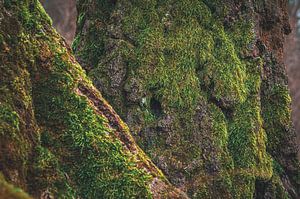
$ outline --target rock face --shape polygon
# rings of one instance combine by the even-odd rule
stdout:
[[[135,143],[129,132],[129,129],[94,87],[72,55],[64,40],[52,29],[50,20],[39,2],[35,0],[20,0],[8,1],[0,1],[0,147],[0,198],[11,199],[30,198],[26,193],[14,187],[19,187],[35,198],[152,198],[166,197],[171,198],[186,198],[185,194],[172,186],[161,172]]]
[[[78,0],[78,30],[73,46],[79,61],[92,79],[94,84],[127,123],[138,143],[174,185],[184,191],[192,198],[300,198],[300,170],[295,141],[295,133],[291,124],[290,111],[291,100],[289,94],[283,60],[283,47],[284,35],[290,32],[285,0],[266,0],[260,1],[242,0],[180,0],[98,1]]]

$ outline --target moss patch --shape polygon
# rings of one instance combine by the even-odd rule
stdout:
[[[5,7],[17,15],[8,16],[9,20],[13,21],[12,25],[16,26],[18,31],[12,31],[7,34],[2,34],[7,24],[1,26],[1,35],[5,35],[1,41],[1,59],[6,67],[1,67],[0,91],[8,91],[4,96],[0,95],[0,138],[7,138],[7,148],[11,149],[18,144],[23,145],[19,148],[21,155],[16,151],[8,151],[9,156],[18,160],[24,169],[17,168],[22,171],[20,179],[15,174],[13,181],[20,180],[28,192],[38,198],[43,194],[47,192],[55,197],[62,198],[151,198],[150,184],[155,176],[169,185],[159,170],[150,170],[147,166],[152,164],[144,154],[132,143],[138,151],[131,151],[124,146],[131,143],[122,143],[115,129],[101,111],[91,103],[90,99],[79,91],[78,83],[92,88],[91,82],[66,48],[65,44],[58,34],[51,29],[51,22],[38,1],[6,1]],[[1,142],[1,163],[4,152],[2,149],[5,144]],[[4,51],[9,51],[9,56],[3,56]],[[15,172],[12,168],[4,174]],[[111,109],[107,103],[103,109]],[[97,97],[104,101],[99,93]],[[127,126],[125,132],[129,134]],[[170,190],[163,190],[166,194]],[[14,46],[14,51],[9,50]],[[120,119],[120,125],[124,125]]]
[[[235,5],[222,1],[171,1],[134,1],[103,4],[89,4],[82,0],[79,4],[80,21],[77,36],[73,48],[96,85],[114,107],[129,124],[139,144],[178,187],[185,187],[191,197],[219,197],[252,198],[255,190],[255,179],[269,180],[274,175],[272,163],[274,157],[266,151],[271,151],[269,144],[273,138],[271,133],[265,131],[270,127],[265,125],[266,121],[264,103],[261,99],[263,76],[264,57],[257,48],[254,13],[253,7],[245,2],[240,2]],[[288,103],[283,102],[282,106],[272,105],[278,107],[278,116],[284,117],[282,123],[289,123]],[[273,115],[270,108],[270,117],[276,116],[276,109]],[[106,6],[105,15],[101,12]],[[278,132],[273,132],[276,137]],[[273,139],[280,139],[280,136]]]

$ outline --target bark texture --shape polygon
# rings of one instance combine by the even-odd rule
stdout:
[[[94,87],[72,55],[66,43],[52,28],[50,20],[38,0],[0,0],[0,7],[0,150],[0,198],[10,199],[31,198],[18,188],[21,188],[35,198],[145,198],[158,197],[171,198],[186,198],[185,194],[173,187],[167,180],[162,173],[135,143],[129,132],[128,128],[101,95]]]
[[[285,0],[264,0],[260,1],[242,0],[228,0],[224,1],[212,0],[129,0],[125,1],[113,0],[79,0],[77,32],[73,47],[79,61],[88,73],[97,87],[127,123],[138,143],[174,185],[184,191],[192,198],[299,198],[300,190],[300,171],[294,132],[291,120],[290,106],[291,102],[287,85],[287,78],[283,63],[283,49],[284,35],[290,32]]]

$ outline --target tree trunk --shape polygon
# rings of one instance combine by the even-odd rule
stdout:
[[[153,197],[186,198],[185,194],[172,186],[161,172],[135,143],[130,134],[129,129],[94,87],[72,55],[65,42],[52,28],[50,20],[37,0],[6,0],[0,2],[0,147],[0,198],[29,198],[26,194],[13,187],[11,184],[21,188],[36,198],[148,198]]]
[[[78,60],[88,73],[95,85],[128,124],[137,142],[174,185],[185,192],[192,198],[300,198],[300,170],[294,132],[290,116],[290,105],[291,101],[287,85],[287,78],[282,60],[284,35],[290,32],[288,21],[286,0],[264,0],[260,1],[244,0],[167,0],[163,1],[153,0],[126,1],[110,0],[98,1],[78,0],[78,18],[77,35],[73,44]]]

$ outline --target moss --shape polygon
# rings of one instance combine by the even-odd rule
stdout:
[[[275,163],[274,168],[276,174],[273,179],[274,185],[272,186],[275,193],[273,194],[278,194],[283,197],[287,198],[289,194],[283,189],[280,177],[285,176],[289,176],[290,181],[297,187],[296,190],[300,187],[300,174],[299,170],[300,168],[300,164],[296,157],[297,153],[295,149],[293,150],[291,146],[285,143],[290,143],[294,141],[293,128],[291,122],[291,110],[290,108],[291,100],[287,86],[279,82],[279,81],[271,85],[270,86],[269,82],[264,82],[264,86],[268,86],[264,94],[262,104],[263,102],[263,110],[264,126],[266,130],[268,137],[269,141],[267,144],[267,148],[269,152],[273,155]],[[295,158],[287,164],[282,162],[282,155],[286,156],[288,155]],[[290,172],[282,173],[287,170],[287,167],[293,168]],[[274,67],[270,70],[275,72],[275,64],[270,67]],[[283,144],[285,146],[282,149]],[[278,174],[280,176],[275,176]]]
[[[17,174],[21,179],[25,177],[28,170],[27,165],[28,161],[28,157],[30,145],[25,138],[26,135],[21,134],[21,129],[22,125],[20,123],[20,116],[8,105],[3,104],[2,105],[0,101],[0,139],[2,140],[1,145],[0,152],[2,153],[0,161],[2,171],[9,172],[9,170],[14,169]],[[23,186],[25,185],[19,182],[18,186]]]
[[[260,96],[261,92],[263,57],[259,57],[255,47],[256,43],[255,22],[252,15],[251,6],[241,3],[240,11],[236,11],[223,1],[162,1],[150,0],[152,1],[125,2],[108,5],[105,15],[98,10],[83,1],[79,3],[79,14],[86,17],[81,20],[74,50],[83,63],[93,67],[86,67],[95,84],[124,118],[128,118],[129,125],[135,132],[136,138],[141,146],[178,186],[185,184],[189,193],[205,197],[213,196],[218,197],[223,194],[227,197],[251,198],[255,189],[255,179],[269,180],[273,175],[272,158],[266,151],[268,140],[265,129]],[[159,118],[154,115],[150,102],[154,98],[160,106]],[[219,195],[215,195],[213,185],[217,186]],[[132,122],[132,117],[138,118],[139,122]],[[105,22],[111,25],[97,26]],[[208,173],[215,176],[211,180]],[[122,71],[122,75],[113,71]],[[131,82],[137,82],[135,87]],[[102,4],[99,9],[103,9]]]
[[[279,84],[275,84],[271,89],[269,96],[269,99],[265,99],[264,102],[265,106],[264,117],[265,121],[266,129],[268,129],[268,135],[271,141],[268,143],[269,145],[270,150],[276,150],[277,146],[280,145],[284,135],[280,132],[285,132],[281,130],[283,129],[281,128],[291,128],[289,127],[291,116],[291,109],[289,108],[291,103],[291,100],[287,86],[283,86]]]
[[[34,176],[34,180],[31,184],[32,189],[45,191],[46,189],[50,193],[60,198],[71,198],[76,196],[77,194],[68,177],[68,174],[62,170],[59,161],[58,157],[46,148],[39,145],[35,149],[35,156],[33,165],[33,169],[35,174]]]
[[[94,1],[93,3],[82,0],[79,3],[79,32],[73,47],[94,82],[120,113],[126,118],[135,117],[136,137],[143,148],[164,171],[174,184],[179,187],[184,187],[191,197],[210,198],[253,198],[257,181],[270,182],[275,195],[283,198],[288,196],[280,179],[286,169],[277,159],[275,152],[285,137],[283,132],[290,128],[290,112],[288,108],[290,101],[286,87],[281,83],[264,86],[262,57],[256,57],[254,22],[246,20],[252,15],[241,12],[235,13],[221,1],[198,1],[194,0],[182,1],[124,1],[115,3],[111,1]],[[137,146],[133,153],[127,147],[128,143],[119,138],[121,129],[128,136],[128,128],[116,117],[105,117],[103,111],[92,93],[82,93],[80,86],[93,88],[91,82],[67,50],[61,47],[65,43],[50,28],[51,24],[40,5],[37,1],[13,1],[6,6],[18,13],[16,29],[3,38],[5,45],[1,46],[1,50],[10,52],[12,57],[20,57],[16,62],[0,68],[6,74],[0,82],[0,90],[9,93],[0,97],[0,128],[7,125],[10,137],[18,137],[22,144],[27,144],[22,130],[29,120],[30,134],[34,139],[33,158],[28,154],[29,148],[22,149],[15,158],[19,165],[26,165],[29,159],[33,164],[34,174],[23,170],[24,182],[31,177],[37,182],[30,184],[30,191],[36,195],[48,190],[58,198],[129,198],[136,197],[149,198],[153,196],[149,186],[154,177],[166,180],[158,170],[155,176],[144,169],[143,164],[152,164]],[[116,125],[107,119],[119,121],[120,129],[114,129]],[[292,183],[297,182],[300,175],[295,175]],[[14,65],[20,70],[11,70]],[[17,50],[9,50],[17,45]],[[110,109],[106,103],[105,110]],[[11,140],[14,145],[19,142]],[[274,164],[275,159],[279,165]]]
[[[92,198],[97,197],[105,197],[122,198],[138,196],[150,197],[148,186],[149,181],[151,177],[135,166],[135,161],[134,157],[124,151],[120,142],[112,138],[113,136],[107,126],[107,120],[95,114],[94,110],[92,110],[85,97],[79,96],[72,92],[78,86],[75,78],[79,78],[78,74],[72,70],[77,67],[69,62],[64,60],[65,51],[57,54],[54,58],[51,71],[40,75],[41,80],[34,85],[34,99],[36,110],[37,120],[46,127],[50,133],[54,138],[54,132],[61,131],[61,136],[53,141],[54,146],[50,146],[53,154],[59,157],[66,157],[59,160],[61,171],[67,173],[76,185],[77,194],[82,197]],[[66,151],[60,151],[61,146],[64,146]],[[54,187],[58,192],[60,187]],[[50,143],[46,143],[46,147],[50,145]],[[67,197],[64,194],[60,197]],[[71,165],[77,165],[75,168]],[[54,46],[49,48],[55,48]]]
[[[52,23],[52,22],[51,18],[47,15],[44,9],[41,4],[37,3],[37,1],[35,0],[33,1],[19,1],[13,3],[18,6],[19,6],[20,9],[18,15],[19,13],[19,19],[22,20],[24,27],[29,31],[35,30],[37,32],[43,29],[41,23],[40,24],[41,20],[43,23]],[[35,20],[38,19],[40,20]]]
[[[0,119],[1,123],[0,124],[0,128],[1,136],[8,136],[12,138],[17,139],[17,134],[19,130],[19,121],[18,114],[12,110],[9,106],[7,106],[0,104]]]
[[[0,194],[2,198],[9,199],[31,199],[31,197],[21,189],[16,187],[11,184],[7,182],[1,172],[0,174]]]
[[[1,76],[0,87],[1,91],[10,91],[4,96],[0,96],[0,130],[4,129],[5,133],[0,132],[0,136],[6,135],[19,139],[25,148],[21,147],[17,148],[22,152],[22,157],[11,155],[15,151],[9,151],[8,155],[18,161],[22,160],[20,164],[25,168],[22,174],[21,184],[34,196],[38,197],[47,190],[55,197],[62,198],[138,198],[152,198],[152,191],[150,185],[154,177],[163,182],[166,186],[170,186],[163,175],[152,163],[136,145],[131,139],[125,144],[119,136],[124,135],[131,138],[127,127],[112,110],[112,115],[107,119],[101,111],[106,111],[112,109],[94,88],[82,69],[74,60],[69,51],[64,48],[65,44],[56,32],[51,30],[51,23],[40,5],[37,1],[13,1],[10,8],[18,16],[12,15],[17,22],[19,28],[17,32],[12,32],[12,36],[17,39],[15,50],[9,55],[15,58],[16,63],[7,61],[2,69],[5,75]],[[104,103],[102,108],[92,104],[92,99],[86,94],[80,93],[79,84],[89,88],[96,93],[96,100]],[[20,142],[12,139],[8,146],[13,146]],[[8,38],[3,38],[11,48],[12,43],[8,42]],[[134,149],[130,150],[127,145],[131,144]],[[1,34],[4,29],[1,25]],[[168,190],[162,190],[167,194]],[[30,143],[30,147],[26,144]]]
[[[274,160],[273,163],[273,168],[274,172],[272,178],[268,181],[267,182],[263,181],[257,181],[256,184],[257,189],[261,191],[262,192],[256,192],[258,193],[257,197],[262,197],[267,194],[271,197],[274,198],[290,199],[294,197],[288,193],[287,187],[283,184],[281,176],[283,176],[285,175],[285,171],[284,170],[280,164]],[[262,187],[265,187],[265,190],[262,190]]]
[[[260,109],[258,104],[251,100],[241,106],[236,113],[233,120],[236,121],[230,125],[230,129],[229,148],[232,154],[235,161],[235,166],[238,166],[242,168],[246,168],[250,170],[254,169],[253,172],[262,172],[261,177],[270,178],[272,174],[272,167],[270,155],[266,154],[266,136],[265,132],[262,128],[262,120],[260,114]],[[246,120],[243,118],[249,118]],[[240,147],[242,146],[248,146],[246,147]]]
[[[247,199],[254,198],[255,186],[255,177],[252,176],[254,175],[244,174],[238,174],[234,176],[234,182],[235,186],[233,188],[233,198],[243,198]]]
[[[6,140],[6,145],[8,145],[7,147],[9,147],[9,142],[14,144],[7,150],[12,150],[14,153],[11,159],[17,162],[21,162],[21,165],[24,166],[26,159],[27,152],[26,151],[28,145],[24,140],[24,139],[20,134],[20,125],[19,116],[11,107],[0,104],[0,133],[1,139]]]
[[[9,8],[12,4],[12,0],[4,0],[4,7]]]

